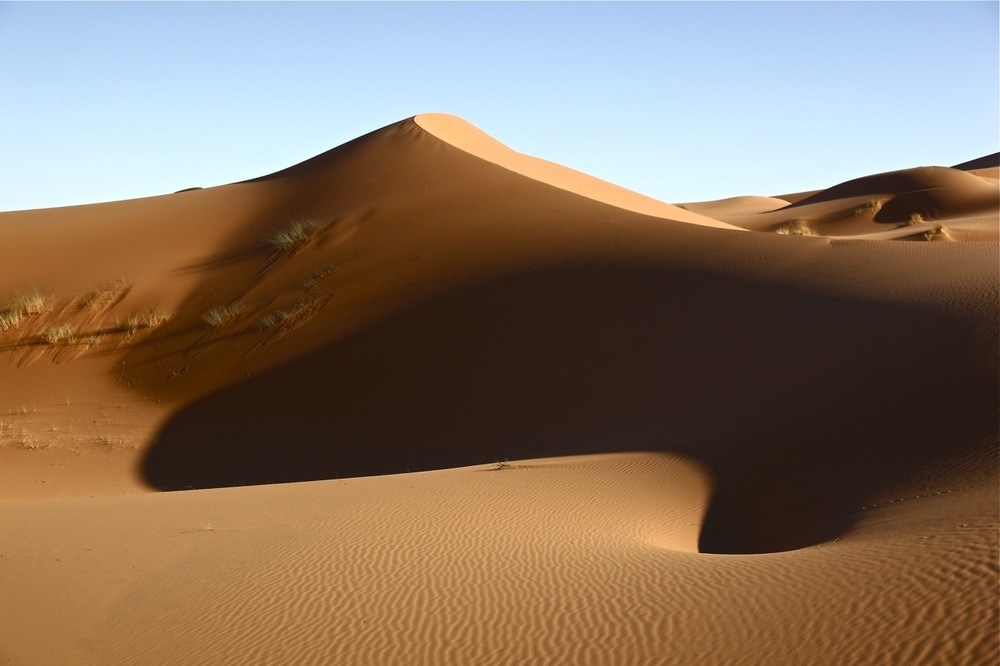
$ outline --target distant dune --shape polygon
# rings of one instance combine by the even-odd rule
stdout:
[[[951,168],[967,171],[974,170],[980,170],[1000,167],[1000,152],[999,152],[955,165]]]
[[[921,167],[861,177],[814,192],[668,204],[511,149],[456,116],[425,114],[390,125],[287,169],[246,182],[121,202],[0,214],[0,660],[12,664],[338,663],[993,664],[998,660],[998,261],[1000,198],[996,155],[950,167]]]
[[[957,167],[920,167],[857,178],[821,191],[773,197],[741,197],[719,201],[685,204],[685,208],[747,229],[797,235],[813,235],[874,240],[1000,241],[1000,218],[997,213],[1000,196],[1000,183],[988,173],[990,169],[962,170]],[[983,158],[967,164],[985,164],[991,158]]]

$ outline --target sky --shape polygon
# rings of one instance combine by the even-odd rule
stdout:
[[[951,165],[1000,150],[1000,2],[476,2],[252,2],[0,3],[0,212],[154,196],[189,187],[221,185],[272,173],[386,125],[426,111],[459,115],[515,150],[559,163],[665,201],[687,202],[750,194],[771,195],[824,188],[862,175],[922,165]]]

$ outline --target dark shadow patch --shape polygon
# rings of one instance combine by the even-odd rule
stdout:
[[[681,453],[700,459],[712,469],[718,485],[701,533],[700,550],[717,553],[773,552],[809,546],[842,534],[869,498],[907,475],[987,439],[981,405],[969,404],[968,395],[996,396],[995,378],[985,376],[971,356],[971,336],[961,323],[921,310],[848,301],[782,287],[664,269],[622,268],[569,268],[509,278],[447,294],[358,335],[198,401],[177,413],[162,429],[141,466],[148,481],[163,490],[290,482],[427,470],[526,458],[645,450]]]

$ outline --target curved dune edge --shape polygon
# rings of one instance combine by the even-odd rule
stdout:
[[[591,199],[630,211],[676,221],[710,227],[740,231],[744,229],[657,200],[558,164],[516,152],[465,120],[453,115],[437,113],[415,115],[413,120],[419,127],[446,143],[473,155],[519,174]]]
[[[693,212],[719,217],[730,216],[751,215],[771,212],[790,206],[790,201],[775,197],[751,196],[738,196],[717,200],[685,203],[681,204],[684,208]]]

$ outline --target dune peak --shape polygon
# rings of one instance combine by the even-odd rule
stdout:
[[[469,122],[457,116],[441,113],[428,113],[415,116],[413,120],[419,127],[446,143],[487,161],[519,174],[561,189],[626,210],[680,222],[739,231],[744,229],[672,205],[558,164],[540,158],[518,153]]]

